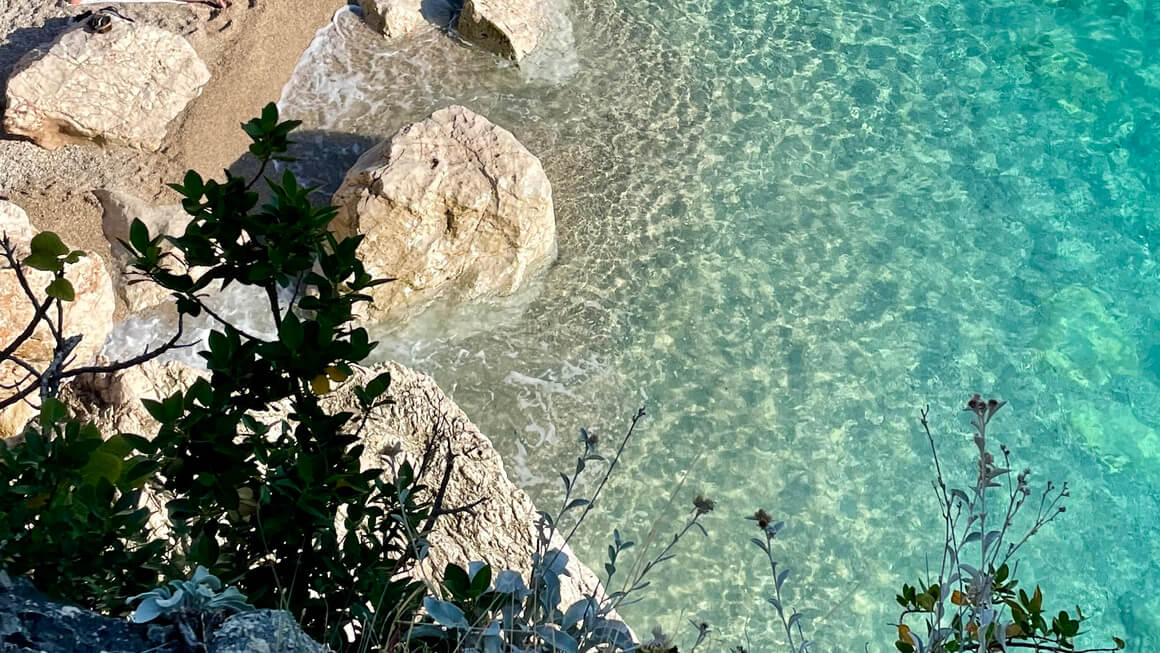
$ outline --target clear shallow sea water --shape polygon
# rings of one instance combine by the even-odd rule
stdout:
[[[429,317],[405,333],[385,334],[381,354],[430,372],[495,443],[514,478],[545,508],[561,496],[556,472],[570,469],[580,426],[614,440],[640,404],[650,413],[576,548],[591,567],[601,568],[613,527],[642,543],[655,524],[664,543],[698,492],[717,500],[706,541],[691,539],[626,616],[640,632],[655,624],[688,636],[687,618],[706,619],[717,629],[713,647],[777,648],[776,617],[763,599],[772,589],[744,516],[761,506],[787,521],[778,556],[793,569],[787,601],[807,614],[818,651],[891,650],[895,591],[937,558],[942,531],[929,484],[933,471],[917,419],[920,405],[931,404],[933,425],[955,481],[967,481],[969,444],[960,407],[973,390],[1008,399],[992,430],[1041,481],[1068,479],[1072,487],[1068,513],[1034,540],[1020,570],[1058,609],[1080,603],[1100,636],[1125,632],[1136,650],[1160,649],[1160,277],[1155,248],[1160,247],[1160,1],[870,0],[717,1],[571,0],[575,58],[519,70],[432,32],[394,44],[383,41],[346,13],[321,34],[281,99],[284,113],[305,120],[309,175],[330,189],[370,143],[448,103],[462,103],[509,129],[542,160],[553,183],[560,237],[558,261],[543,282],[512,302]]]

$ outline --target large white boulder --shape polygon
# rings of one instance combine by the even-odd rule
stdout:
[[[63,304],[61,330],[64,337],[81,334],[83,338],[73,352],[73,366],[86,365],[95,359],[112,327],[115,302],[110,278],[101,259],[90,253],[74,264],[66,265],[65,276],[74,287],[75,300]],[[0,264],[0,349],[5,348],[17,339],[31,322],[36,310],[14,272],[6,264]],[[0,234],[7,234],[21,259],[28,254],[30,242],[35,233],[26,213],[19,206],[0,199]],[[55,338],[42,321],[29,339],[13,352],[16,357],[42,372],[54,358]],[[0,412],[0,439],[18,434],[35,411],[28,403],[20,402]],[[0,364],[0,399],[5,399],[27,386],[27,370],[11,360],[2,360]],[[45,297],[44,290],[53,278],[51,273],[25,268],[24,272],[29,286],[41,303]]]
[[[413,316],[436,300],[470,301],[488,297],[510,295],[547,268],[556,256],[556,230],[551,187],[540,161],[509,132],[459,105],[437,111],[421,122],[410,124],[367,152],[356,163],[333,198],[339,211],[331,227],[337,236],[365,235],[359,254],[371,275],[398,279],[371,289],[374,304],[367,309],[369,318],[399,320]]]
[[[389,38],[399,38],[412,33],[428,25],[422,13],[422,0],[360,0],[360,5],[363,11],[367,25]]]
[[[9,134],[25,136],[45,148],[54,149],[64,144],[82,142],[119,143],[152,152],[161,149],[170,124],[199,93],[210,77],[208,69],[184,37],[149,25],[113,19],[111,30],[101,34],[80,23],[62,33],[47,50],[33,50],[17,63],[7,85],[3,128]]]

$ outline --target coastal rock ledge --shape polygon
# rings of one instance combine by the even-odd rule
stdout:
[[[47,50],[34,50],[21,58],[7,83],[3,128],[7,133],[27,137],[44,148],[54,149],[69,143],[94,142],[98,144],[117,143],[147,151],[157,151],[162,147],[170,124],[197,95],[210,78],[208,69],[184,37],[149,25],[113,19],[111,29],[101,34],[81,22],[62,33]]]
[[[338,237],[365,235],[359,254],[371,275],[398,279],[370,290],[375,303],[366,309],[371,319],[401,321],[412,317],[437,300],[468,302],[489,297],[511,295],[548,267],[556,255],[556,228],[551,185],[539,160],[509,132],[460,105],[438,110],[423,121],[406,126],[364,154],[351,169],[333,199],[339,213],[330,226]]]
[[[388,394],[394,403],[374,411],[359,434],[365,449],[362,460],[363,468],[383,468],[382,451],[392,450],[415,464],[434,441],[435,457],[428,469],[442,471],[447,449],[455,455],[453,472],[444,498],[448,506],[466,506],[482,499],[483,503],[466,512],[440,518],[429,538],[429,555],[417,572],[425,581],[438,582],[448,562],[466,567],[470,561],[483,561],[498,569],[512,569],[528,575],[540,535],[536,510],[528,496],[508,479],[500,456],[491,443],[430,377],[393,362],[366,369],[358,369],[347,381],[324,398],[323,407],[330,414],[344,411],[359,412],[352,388],[388,371],[392,379]],[[82,376],[65,388],[62,397],[76,409],[80,419],[93,421],[103,432],[155,433],[158,425],[140,403],[142,399],[160,400],[190,385],[206,372],[172,361],[152,362],[114,374]],[[595,572],[581,564],[557,533],[551,544],[567,555],[567,575],[561,577],[561,610],[588,595],[603,596],[603,589]],[[264,423],[273,424],[286,418],[288,406],[257,417]],[[434,477],[424,479],[432,486],[437,484]]]

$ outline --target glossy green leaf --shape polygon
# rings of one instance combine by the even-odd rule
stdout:
[[[67,279],[63,277],[56,277],[46,288],[46,294],[50,297],[54,298],[63,302],[72,302],[75,298],[75,291],[71,282]]]

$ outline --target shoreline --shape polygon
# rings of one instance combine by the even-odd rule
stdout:
[[[300,57],[321,27],[325,26],[346,0],[236,0],[231,8],[219,11],[198,4],[122,4],[117,8],[134,19],[184,36],[209,68],[212,77],[199,95],[171,126],[166,144],[159,153],[146,153],[120,146],[70,145],[51,151],[0,132],[0,197],[7,197],[25,209],[36,229],[56,231],[69,246],[109,257],[109,246],[101,230],[102,211],[91,191],[100,187],[128,192],[152,204],[175,202],[178,196],[166,184],[178,181],[186,170],[193,169],[205,176],[217,178],[246,154],[249,142],[239,125],[258,115],[264,105],[279,98]],[[29,50],[49,44],[86,5],[70,6],[63,0],[10,0],[0,12],[0,90],[17,61]],[[125,310],[118,299],[116,319],[124,318]]]

